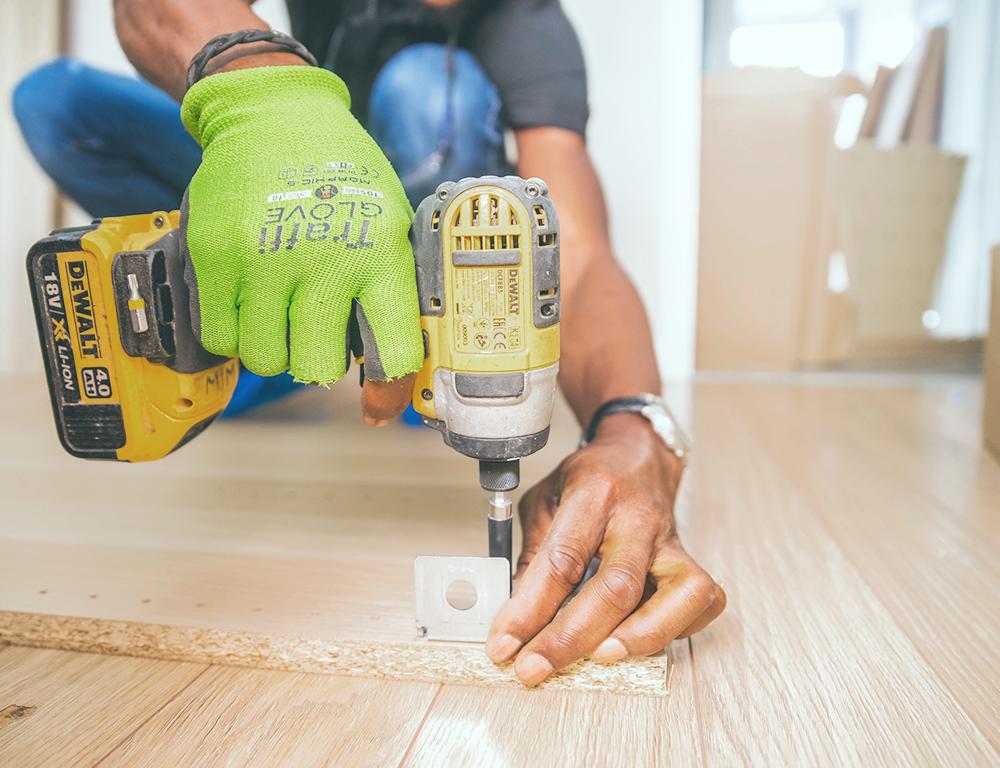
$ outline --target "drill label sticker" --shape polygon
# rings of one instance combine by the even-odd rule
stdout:
[[[455,304],[454,345],[456,350],[463,353],[506,352],[520,351],[523,347],[524,324],[520,299],[520,269],[458,267],[453,270]]]
[[[52,364],[53,374],[59,382],[62,400],[66,403],[77,403],[81,400],[77,382],[76,367],[61,283],[59,278],[58,263],[55,254],[47,254],[39,260],[37,268],[42,280],[38,288],[45,307],[49,322],[47,330],[51,341]]]

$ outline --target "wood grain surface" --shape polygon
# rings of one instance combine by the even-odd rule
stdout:
[[[254,669],[10,647],[0,650],[0,764],[298,765],[1000,765],[1000,465],[980,448],[980,387],[974,378],[846,375],[714,378],[668,393],[694,434],[696,450],[678,508],[679,529],[691,552],[727,587],[731,607],[711,628],[650,661],[670,680],[660,696],[626,696],[594,690],[523,690],[507,682],[489,687],[419,682],[414,669],[376,679]],[[191,446],[157,465],[86,464],[61,455],[37,390],[8,381],[0,411],[13,437],[0,442],[0,637],[81,650],[80,627],[111,644],[88,649],[120,654],[106,633],[117,622],[153,633],[147,653],[171,659],[169,632],[226,638],[244,634],[305,639],[321,651],[418,647],[412,620],[412,556],[477,552],[483,548],[482,503],[472,468],[427,431],[361,429],[353,401],[319,392],[263,411],[256,419],[218,424]],[[576,429],[561,411],[551,447],[524,467],[535,480],[573,446]],[[263,652],[259,665],[281,663],[278,647]]]
[[[9,712],[7,717],[0,715],[0,765],[22,768],[33,766],[87,765],[96,764],[143,725],[206,670],[207,666],[129,658],[103,657],[58,651],[8,647],[0,650],[0,712]]]
[[[401,760],[439,686],[431,684],[385,682],[328,676],[213,667],[193,685],[184,690],[104,760],[103,766],[161,766],[165,768],[230,765],[266,766],[345,765],[396,765]]]
[[[837,431],[843,416],[823,406],[835,392],[821,398],[809,390],[789,389],[779,399],[765,386],[705,386],[700,389],[694,428],[697,434],[715,434],[726,423],[725,439],[699,441],[698,468],[688,489],[694,506],[686,539],[695,552],[716,564],[731,596],[732,610],[719,623],[693,639],[699,708],[705,733],[705,757],[708,763],[978,765],[996,759],[996,753],[972,715],[989,718],[989,709],[965,708],[953,695],[853,561],[853,552],[830,534],[826,513],[839,515],[831,524],[850,531],[851,506],[864,476],[848,470],[863,462],[850,443],[837,443]],[[892,559],[905,525],[879,504],[860,508],[858,515],[882,522],[875,533],[879,558]],[[900,391],[875,389],[856,394],[855,418],[871,426],[884,401],[903,396]],[[934,565],[911,547],[908,583],[900,587],[927,596],[920,571]],[[953,623],[950,608],[941,604],[937,614],[956,644],[975,636],[973,627]],[[825,503],[800,491],[807,465],[818,464],[826,471],[816,494],[827,496]],[[997,670],[984,665],[981,653],[965,651],[960,663],[996,686]],[[726,468],[726,481],[719,483],[700,467]],[[887,506],[907,504],[909,495],[901,485]],[[881,435],[886,450],[894,433],[871,430],[868,436]],[[814,432],[817,410],[823,410],[824,432]],[[874,737],[885,728],[891,738]]]
[[[680,640],[671,645],[670,653],[674,661],[670,679],[670,696],[666,698],[627,697],[588,692],[541,690],[520,690],[490,697],[479,695],[473,687],[443,686],[403,764],[415,766],[604,766],[695,765],[701,762],[689,643]]]

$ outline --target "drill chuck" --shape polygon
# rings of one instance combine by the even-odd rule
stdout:
[[[507,492],[515,489],[519,486],[520,472],[520,463],[518,459],[506,461],[499,461],[479,460],[479,474],[481,487],[485,490],[492,492]]]

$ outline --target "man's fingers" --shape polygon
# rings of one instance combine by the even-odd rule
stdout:
[[[490,631],[485,652],[496,664],[510,659],[519,648],[550,622],[567,596],[582,578],[603,537],[605,516],[593,507],[607,505],[610,499],[610,489],[596,489],[580,483],[561,498],[559,514],[555,516],[538,552],[524,570],[510,599],[499,612]]]
[[[267,291],[248,292],[242,299],[239,309],[239,356],[245,367],[251,372],[264,376],[275,376],[287,370],[289,363],[288,336],[288,314],[289,294],[279,290],[277,286],[273,286]]]
[[[677,638],[683,638],[691,636],[701,631],[719,616],[724,611],[727,604],[727,597],[723,588],[719,584],[715,584],[715,596],[712,602],[706,610],[686,629]]]
[[[705,613],[716,598],[716,585],[709,575],[692,561],[687,560],[681,563],[673,563],[666,567],[666,574],[657,574],[658,588],[651,598],[621,624],[591,653],[591,658],[600,662],[613,662],[629,656],[643,656],[659,651],[679,636]]]
[[[411,400],[411,396],[415,374],[411,374],[400,378],[388,381],[378,381],[366,380],[362,389],[362,415],[367,424],[374,426],[383,426],[404,411]]]
[[[519,581],[528,566],[540,549],[548,532],[554,514],[556,479],[554,474],[550,474],[538,484],[525,493],[519,504],[518,511],[522,534],[522,544],[514,578],[515,582]]]
[[[419,370],[424,362],[424,343],[420,323],[420,312],[417,295],[412,254],[407,243],[406,248],[409,261],[409,279],[378,282],[368,287],[354,303],[354,312],[365,356],[365,376],[368,380],[385,381],[396,379]]]
[[[289,311],[290,366],[289,371],[296,380],[310,383],[329,384],[343,377],[347,368],[347,330],[351,305],[349,301],[326,301],[305,294],[294,296]]]
[[[362,411],[364,420],[371,426],[383,426],[404,411],[411,399],[415,372],[421,367],[424,353],[415,288],[415,283],[406,280],[389,284],[380,283],[369,288],[362,297],[352,303],[357,330],[363,347],[365,380],[362,396]],[[406,252],[411,253],[407,243]]]
[[[519,585],[520,581],[528,567],[540,549],[549,530],[552,521],[554,508],[554,494],[557,480],[556,473],[552,473],[532,488],[522,497],[518,509],[522,533],[522,545],[514,579],[515,586]],[[505,631],[508,625],[504,622],[494,621],[487,638],[485,649],[488,657],[496,663],[500,663],[513,657],[523,644],[523,640],[517,638]]]
[[[654,530],[634,517],[629,527],[610,528],[606,533],[601,550],[601,564],[596,573],[560,613],[526,645],[515,663],[515,670],[521,681],[528,685],[538,684],[553,671],[560,669],[590,653],[640,603],[652,555]]]

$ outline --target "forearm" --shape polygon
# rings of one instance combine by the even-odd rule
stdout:
[[[640,298],[633,284],[617,262],[608,254],[594,256],[589,266],[562,296],[561,337],[562,341],[560,383],[563,392],[581,424],[586,424],[599,406],[612,398],[635,395],[644,392],[659,393],[661,386],[649,324]]]
[[[252,11],[247,0],[114,0],[114,14],[116,31],[124,52],[142,76],[179,100],[184,95],[186,71],[193,56],[214,36],[244,29],[268,29],[267,24]],[[294,54],[270,50],[266,44],[258,44],[259,53],[235,59],[223,68],[232,68],[268,65],[303,64],[302,60]]]
[[[649,324],[640,298],[632,282],[612,255],[601,185],[586,153],[582,140],[558,129],[541,128],[518,132],[519,174],[545,178],[559,214],[561,234],[561,351],[560,386],[581,424],[587,423],[595,410],[609,399],[646,392],[659,393],[661,386]]]

